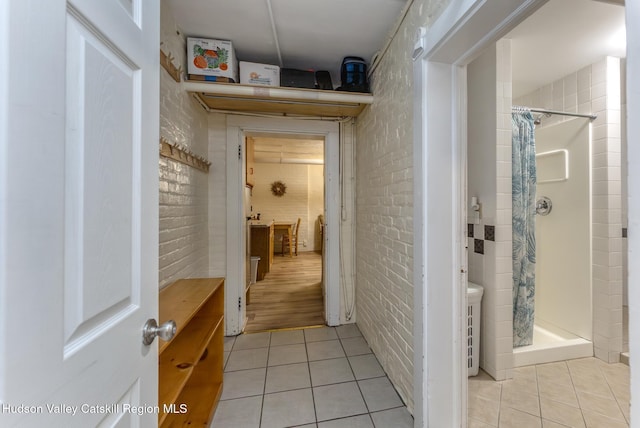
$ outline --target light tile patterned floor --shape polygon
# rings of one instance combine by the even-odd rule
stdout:
[[[575,360],[518,368],[514,370],[514,379],[505,381],[497,382],[481,370],[479,376],[469,378],[468,428],[509,428],[513,427],[522,428],[534,427],[539,428],[564,428],[568,427],[603,428],[629,427],[629,366],[622,364],[608,364],[595,358],[584,358]]]
[[[409,413],[355,324],[333,328],[329,327],[249,334],[225,339],[225,369],[223,393],[210,428],[276,428],[291,427],[338,428],[413,428],[413,419]]]

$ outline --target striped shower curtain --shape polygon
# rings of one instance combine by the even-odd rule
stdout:
[[[535,262],[536,258],[535,227],[536,167],[534,129],[534,119],[529,111],[517,111],[512,114],[512,214],[513,246],[512,250],[513,262],[513,347],[532,345],[533,339],[535,283]]]

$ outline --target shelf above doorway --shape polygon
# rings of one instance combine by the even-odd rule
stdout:
[[[184,81],[183,84],[186,91],[195,95],[203,105],[210,110],[215,110],[309,116],[332,117],[357,117],[365,107],[373,102],[373,95],[366,93],[359,93],[283,87],[273,87],[211,82]]]

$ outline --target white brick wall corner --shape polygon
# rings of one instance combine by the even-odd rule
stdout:
[[[357,118],[356,169],[356,305],[358,316],[357,323],[409,410],[413,412],[413,322],[414,318],[413,285],[413,120],[413,64],[411,56],[416,30],[419,26],[429,26],[450,1],[417,0],[413,4],[406,18],[373,76],[371,86],[375,101]]]
[[[207,174],[199,170],[166,158],[160,157],[159,222],[159,283],[160,289],[180,278],[202,276],[207,276],[209,272],[208,215],[208,183]],[[170,142],[185,146],[195,153],[206,157],[208,149],[208,119],[205,112],[196,101],[182,89],[180,84],[175,82],[163,68],[160,72],[160,135]],[[185,44],[181,32],[174,22],[170,11],[163,1],[161,12],[161,48],[174,56],[176,65],[183,64],[185,56]]]

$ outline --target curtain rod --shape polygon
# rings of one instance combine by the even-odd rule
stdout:
[[[546,114],[547,115],[559,115],[579,117],[589,118],[591,122],[596,119],[598,115],[592,114],[586,114],[567,112],[551,110],[538,108],[533,108],[522,106],[512,106],[512,111],[527,111]]]

